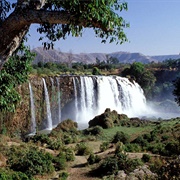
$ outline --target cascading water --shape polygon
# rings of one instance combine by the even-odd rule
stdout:
[[[81,76],[79,81],[77,81],[78,77],[74,77],[73,81],[74,87],[74,91],[80,90],[79,92],[75,92],[75,103],[76,115],[78,114],[76,121],[82,123],[80,122],[86,123],[97,115],[98,115],[104,112],[106,108],[111,108],[109,109],[115,110],[119,113],[123,113],[128,115],[130,117],[138,117],[143,115],[143,113],[146,113],[146,101],[145,97],[141,88],[138,84],[134,82],[130,82],[127,78],[123,78],[118,76]]]
[[[44,92],[45,96],[46,106],[47,120],[46,129],[48,130],[52,130],[52,119],[51,114],[50,103],[48,91],[45,79],[43,77],[42,79],[44,87]]]
[[[52,130],[52,128],[56,126],[63,120],[69,118],[77,122],[82,126],[87,127],[88,122],[96,116],[104,112],[106,108],[110,108],[111,110],[115,110],[121,114],[126,114],[130,117],[139,117],[145,114],[147,115],[146,106],[146,101],[143,92],[141,88],[138,84],[134,82],[130,82],[127,78],[123,78],[118,76],[70,76],[63,82],[66,82],[65,89],[70,90],[68,96],[65,95],[67,91],[62,92],[62,98],[69,98],[71,94],[72,101],[66,101],[69,99],[63,99],[66,103],[62,110],[61,105],[60,88],[62,91],[64,87],[60,87],[60,79],[64,77],[49,78],[51,83],[46,83],[45,79],[42,78],[44,90],[45,109],[46,111],[45,113],[46,117],[42,123],[44,130]],[[36,126],[35,112],[34,111],[35,107],[33,107],[33,99],[31,99],[31,112],[32,128],[32,132],[35,132]],[[30,96],[33,97],[32,91],[31,84],[29,84]],[[73,88],[69,87],[70,83],[67,81],[72,79]],[[49,86],[50,92],[48,92],[47,85]]]
[[[60,81],[58,77],[56,77],[57,84],[58,90],[58,119],[57,123],[58,125],[61,121],[61,103],[60,90],[60,82],[58,81]]]
[[[36,125],[35,110],[34,97],[31,84],[29,81],[29,87],[30,95],[30,99],[31,113],[31,133],[30,134],[34,135],[36,132]]]
[[[76,111],[75,117],[75,121],[77,121],[79,116],[78,117],[79,113],[77,112],[79,112],[78,103],[78,99],[77,88],[77,84],[80,84],[75,82],[77,81],[78,83],[78,78],[77,77],[73,77],[73,82],[74,90],[75,104],[75,113]]]

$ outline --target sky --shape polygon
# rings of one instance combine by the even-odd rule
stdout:
[[[125,0],[128,4],[128,11],[122,12],[121,16],[130,24],[130,28],[124,29],[126,35],[129,41],[121,45],[116,45],[116,43],[110,43],[102,44],[100,38],[96,38],[94,32],[89,29],[85,29],[82,37],[69,37],[65,40],[58,41],[55,45],[55,49],[59,49],[63,52],[82,53],[109,53],[121,51],[130,52],[132,53],[137,52],[141,53],[145,55],[166,55],[179,54],[180,52],[180,0]],[[33,25],[30,30],[30,35],[28,42],[31,48],[42,46],[42,42],[38,41],[39,37],[35,28],[39,25]]]

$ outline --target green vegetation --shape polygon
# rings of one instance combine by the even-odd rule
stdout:
[[[59,178],[66,179],[69,175],[68,170],[73,162],[75,163],[79,157],[85,157],[86,161],[83,165],[87,170],[88,176],[98,177],[97,179],[116,177],[118,173],[123,171],[129,177],[139,169],[144,168],[143,171],[148,171],[143,176],[144,180],[147,176],[152,179],[157,178],[161,179],[172,176],[177,179],[179,178],[178,170],[179,166],[177,158],[180,152],[180,143],[179,139],[180,129],[180,119],[178,118],[165,121],[146,121],[146,123],[142,120],[136,121],[134,124],[134,119],[130,119],[125,116],[126,118],[126,123],[120,123],[125,121],[123,120],[118,120],[114,127],[104,129],[98,126],[79,131],[75,128],[73,123],[69,119],[60,125],[49,134],[38,134],[29,138],[27,142],[23,142],[19,139],[14,140],[0,134],[0,163],[7,159],[7,163],[0,171],[0,177],[7,179],[23,178],[28,180],[41,179],[40,177],[53,176],[54,172],[59,172]],[[76,141],[71,141],[67,142],[66,136],[72,139],[76,139]],[[107,117],[113,119],[115,113],[111,113],[112,117],[110,115]],[[8,140],[15,143],[11,145],[7,145]],[[98,149],[93,147],[92,143],[100,148]],[[97,138],[89,138],[95,136]],[[81,171],[80,166],[78,171]]]
[[[39,150],[35,147],[21,148],[12,146],[9,150],[8,155],[8,162],[7,162],[10,168],[11,169],[18,172],[19,171],[25,174],[29,177],[33,177],[34,175],[47,173],[51,173],[54,171],[54,167],[52,163],[52,161],[53,157],[48,153],[44,151],[40,150]]]
[[[156,79],[156,78],[152,72],[146,69],[145,70],[145,65],[139,62],[135,62],[129,67],[131,68],[128,68],[124,69],[121,73],[121,75],[125,77],[130,76],[130,78],[134,80],[142,87],[144,91],[146,96],[148,96],[150,92],[151,92],[154,87]]]
[[[4,67],[0,72],[0,113],[5,112],[14,112],[16,108],[17,103],[20,101],[20,96],[16,88],[21,84],[27,81],[28,79],[29,74],[31,71],[31,64],[34,57],[34,54],[30,52],[29,48],[22,45],[17,53],[17,54],[10,58],[8,62],[4,65]],[[21,55],[18,55],[18,53],[21,53]]]
[[[179,111],[174,100],[174,95],[176,98],[175,100],[178,104],[179,96],[179,75],[180,77],[179,69],[180,59],[174,60],[167,60],[163,62],[159,63],[143,64],[139,62],[136,62],[132,64],[122,64],[117,61],[119,60],[108,56],[106,61],[100,61],[97,57],[96,63],[92,64],[83,64],[82,62],[72,63],[70,68],[67,63],[51,63],[49,62],[44,64],[40,61],[36,66],[34,63],[32,73],[40,76],[55,75],[60,74],[93,75],[117,75],[124,76],[139,83],[143,89],[145,93],[146,99],[157,102],[157,109],[163,110],[167,108],[173,111]],[[168,107],[165,106],[169,103]]]

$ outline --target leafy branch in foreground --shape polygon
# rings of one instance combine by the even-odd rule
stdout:
[[[4,65],[4,67],[0,72],[0,112],[6,112],[6,111],[10,112],[14,112],[17,104],[19,102],[20,98],[20,96],[16,89],[17,86],[27,81],[29,73],[31,70],[31,63],[33,59],[34,55],[34,54],[30,52],[29,48],[22,45],[19,52],[21,54],[16,54],[10,58],[8,62]]]

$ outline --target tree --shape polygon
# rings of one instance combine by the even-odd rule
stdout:
[[[5,63],[4,67],[0,72],[0,114],[4,112],[14,112],[16,108],[16,106],[20,99],[20,95],[19,94],[15,88],[16,87],[21,84],[27,81],[29,73],[30,73],[31,69],[31,65],[35,55],[33,54],[35,53],[30,52],[29,48],[24,46],[23,47],[23,43],[20,48],[22,53],[24,53],[20,56],[16,54],[12,57],[10,58],[8,62]]]
[[[142,87],[144,91],[146,96],[149,95],[149,94],[154,86],[156,81],[156,78],[153,73],[145,69],[144,64],[143,64],[139,62],[135,62],[129,67],[131,68],[127,68],[122,71],[122,76],[131,76],[131,78],[132,78]]]
[[[44,47],[48,49],[53,46],[54,42],[62,38],[65,39],[68,35],[77,36],[81,36],[84,28],[92,28],[97,36],[101,38],[103,43],[107,41],[112,42],[122,43],[127,41],[126,35],[123,31],[125,27],[129,26],[119,14],[123,10],[127,10],[127,3],[115,0],[47,0],[17,0],[17,2],[12,4],[10,0],[0,0],[0,37],[1,41],[0,46],[0,69],[2,69],[3,65],[19,46],[23,40],[28,31],[31,24],[35,23],[41,26],[36,30],[43,36],[39,39],[44,41],[43,43]]]

